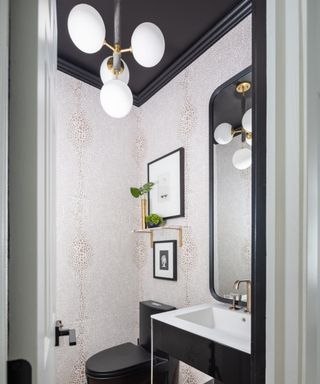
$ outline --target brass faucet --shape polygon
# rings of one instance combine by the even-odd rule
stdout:
[[[236,280],[234,283],[234,288],[235,290],[239,290],[239,287],[241,283],[245,283],[247,288],[247,302],[245,310],[245,312],[251,313],[251,286],[252,288],[251,281],[249,280]]]

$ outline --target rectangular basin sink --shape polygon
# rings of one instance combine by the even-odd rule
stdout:
[[[251,350],[251,318],[250,314],[246,313],[242,310],[238,311],[234,311],[230,310],[228,305],[217,303],[212,304],[207,304],[180,309],[151,316],[154,319],[194,334],[250,354]]]

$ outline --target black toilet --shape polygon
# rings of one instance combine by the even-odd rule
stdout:
[[[138,345],[128,342],[102,351],[89,358],[86,363],[86,374],[88,384],[149,384],[151,372],[151,315],[176,309],[177,308],[153,301],[140,302],[140,332]],[[154,384],[172,384],[176,381],[178,362],[167,355],[158,351],[154,356]]]

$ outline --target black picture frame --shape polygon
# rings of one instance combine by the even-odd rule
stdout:
[[[178,152],[179,154],[180,164],[179,171],[180,191],[179,190],[180,196],[179,213],[162,217],[166,220],[175,218],[184,217],[185,215],[185,179],[184,175],[185,169],[185,151],[183,147],[177,149],[148,163],[147,166],[147,172],[148,182],[152,181],[150,177],[150,173],[151,173],[150,169],[152,165]],[[150,207],[151,207],[150,198],[150,193],[148,193],[148,214],[154,213],[161,214],[161,212],[151,212]]]
[[[156,279],[168,280],[173,281],[177,281],[177,240],[166,240],[162,241],[153,241],[153,277]],[[169,244],[172,245],[172,254],[168,251],[168,247],[165,247],[165,244]],[[157,244],[163,245],[163,249],[157,249]],[[166,258],[166,262],[162,262],[161,258]],[[170,258],[172,258],[172,264],[170,269]],[[161,256],[161,252],[164,254]]]

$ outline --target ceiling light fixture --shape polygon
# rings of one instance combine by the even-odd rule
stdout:
[[[251,149],[247,148],[243,146],[245,142],[250,146],[252,146],[252,108],[249,108],[243,115],[241,123],[243,125],[234,129],[230,123],[224,122],[218,125],[215,129],[214,134],[214,138],[217,143],[223,145],[230,143],[235,136],[241,135],[242,148],[237,150],[234,154],[232,158],[232,162],[235,168],[242,170],[246,169],[250,167],[252,163]],[[242,101],[242,106],[243,112],[245,109],[246,93],[250,90],[251,86],[250,82],[245,81],[240,83],[236,87],[237,93],[241,94],[243,98]]]
[[[103,83],[100,95],[101,104],[106,113],[115,118],[121,118],[126,116],[131,110],[133,103],[133,96],[128,84],[130,76],[128,67],[122,58],[123,53],[132,53],[135,59],[140,65],[148,68],[157,65],[162,59],[165,49],[165,42],[164,37],[159,27],[154,24],[149,22],[145,22],[137,26],[132,35],[131,40],[131,47],[123,49],[121,46],[120,21],[120,0],[114,0],[114,45],[109,44],[106,39],[106,29],[102,18],[96,9],[87,4],[78,4],[71,11],[68,18],[68,29],[71,39],[78,49],[86,53],[91,54],[98,52],[104,46],[112,51],[112,56],[106,57],[103,61],[100,68],[100,76]]]

